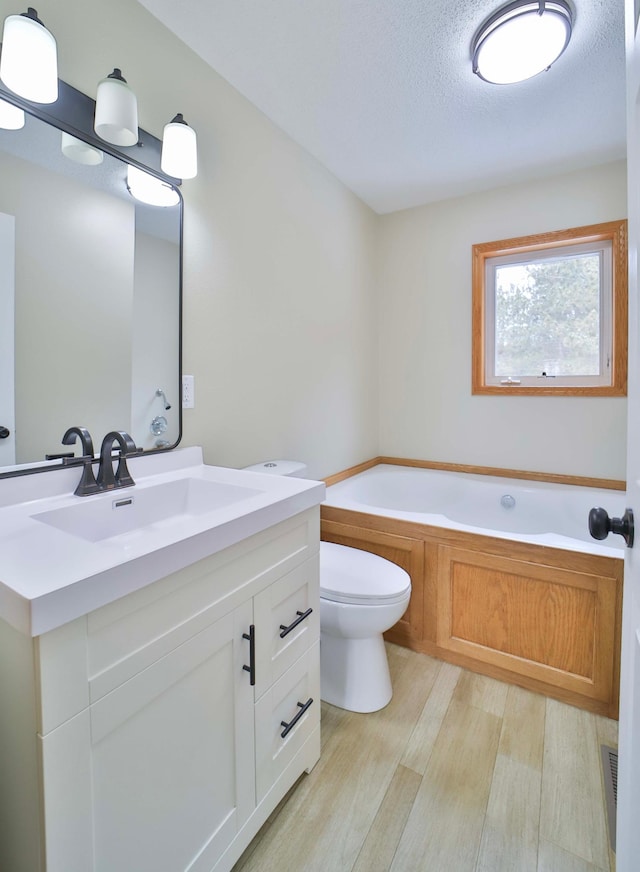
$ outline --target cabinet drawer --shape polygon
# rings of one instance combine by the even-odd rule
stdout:
[[[256,637],[256,660],[257,664],[255,693],[257,699],[294,664],[297,659],[319,639],[319,563],[317,554],[275,582],[256,596],[254,600],[254,617]]]
[[[96,611],[89,614],[87,621],[87,655],[91,702],[96,701],[215,621],[301,563],[311,554],[317,553],[317,511],[311,510],[288,520]]]
[[[320,723],[320,691],[319,642],[316,642],[260,699],[255,706],[256,766],[256,799],[259,804],[277,779]]]

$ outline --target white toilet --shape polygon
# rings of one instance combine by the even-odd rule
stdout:
[[[410,576],[396,564],[368,552],[334,543],[320,542],[320,554],[321,698],[334,705],[354,712],[373,712],[387,705],[393,695],[387,658],[382,634],[399,620],[407,609],[411,593]],[[291,461],[269,461],[247,467],[250,471],[305,477],[306,465]]]

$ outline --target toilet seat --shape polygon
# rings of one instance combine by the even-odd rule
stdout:
[[[361,605],[384,605],[402,602],[410,594],[411,584],[409,575],[397,565],[377,555],[358,549],[332,543],[320,542],[320,595],[322,599],[341,603]],[[367,589],[363,592],[363,581]]]

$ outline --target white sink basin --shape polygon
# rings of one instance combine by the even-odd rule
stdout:
[[[226,507],[258,495],[261,491],[247,487],[191,477],[187,477],[154,485],[118,489],[93,497],[84,498],[77,503],[31,515],[33,519],[90,542],[100,541],[124,534],[148,530],[189,517],[193,517]]]

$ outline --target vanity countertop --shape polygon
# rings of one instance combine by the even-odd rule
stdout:
[[[37,636],[130,593],[312,507],[324,500],[325,486],[320,482],[204,465],[201,448],[186,448],[155,455],[130,458],[128,466],[137,485],[87,497],[76,497],[73,492],[81,474],[78,467],[0,480],[0,617],[26,635]],[[84,520],[83,515],[110,518],[103,510],[120,512],[113,502],[133,500],[133,505],[153,504],[155,494],[166,493],[186,478],[199,495],[199,491],[237,494],[218,508],[200,500],[194,512],[189,506],[169,517],[152,518],[143,527],[111,533],[97,522],[95,531],[84,522],[78,535],[73,519],[70,532],[64,528],[68,518]]]

